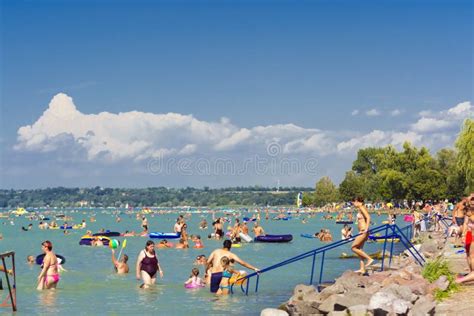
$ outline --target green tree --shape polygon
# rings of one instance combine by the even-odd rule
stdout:
[[[464,194],[464,190],[466,186],[465,177],[460,169],[457,164],[457,152],[452,149],[446,149],[446,148],[439,151],[436,156],[437,169],[442,175],[445,180],[446,184],[446,198],[451,199],[458,198]]]
[[[314,205],[314,193],[312,192],[303,192],[302,203],[303,206],[307,206]]]
[[[380,176],[381,178],[381,185],[379,188],[381,196],[384,200],[388,200],[395,199],[400,200],[405,198],[407,191],[406,189],[407,185],[406,180],[406,176],[402,172],[395,170],[391,169],[381,170]]]
[[[360,196],[365,197],[366,195],[365,182],[363,176],[357,174],[353,171],[347,171],[344,179],[341,183],[339,187],[339,191],[341,199],[348,201],[355,197]]]
[[[466,185],[465,193],[469,193],[474,191],[474,120],[470,119],[466,119],[463,125],[460,133],[455,143],[455,145],[458,151],[457,160],[457,164],[464,176]]]
[[[352,166],[352,170],[359,174],[374,174],[378,172],[381,165],[381,161],[384,155],[384,148],[378,148],[370,147],[368,148],[360,149],[357,154],[357,157]]]
[[[339,201],[339,195],[337,187],[334,184],[329,177],[325,176],[327,177],[323,177],[316,183],[314,197],[314,204],[317,206],[323,206],[328,203],[335,202]]]

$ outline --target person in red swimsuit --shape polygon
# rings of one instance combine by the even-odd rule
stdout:
[[[474,197],[470,196],[469,199],[470,204],[467,205],[465,214],[466,214],[463,227],[463,236],[465,236],[465,248],[467,256],[467,261],[470,269],[470,273],[463,277],[458,277],[456,280],[457,283],[472,282],[474,281],[474,250],[472,246],[474,227]]]

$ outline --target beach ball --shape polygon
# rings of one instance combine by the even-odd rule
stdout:
[[[111,249],[115,249],[118,248],[118,247],[120,243],[118,240],[114,239],[109,242],[109,246]]]

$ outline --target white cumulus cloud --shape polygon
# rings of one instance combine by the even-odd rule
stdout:
[[[365,112],[367,116],[377,116],[381,115],[381,112],[378,110],[374,108],[375,109],[371,109]]]
[[[390,114],[390,115],[394,117],[394,116],[398,116],[401,115],[402,111],[398,109],[395,109],[391,111]]]
[[[408,128],[397,130],[372,130],[365,133],[355,130],[323,130],[312,128],[305,128],[292,124],[279,124],[244,128],[234,125],[227,117],[215,122],[199,120],[192,116],[175,113],[158,114],[135,111],[116,113],[103,112],[96,114],[85,114],[79,111],[70,96],[59,92],[51,101],[47,109],[33,124],[20,127],[17,133],[17,142],[14,148],[19,151],[64,153],[71,152],[75,159],[79,160],[76,154],[81,154],[84,160],[96,162],[140,161],[152,158],[172,156],[185,156],[202,154],[215,155],[223,152],[236,154],[238,156],[265,153],[270,145],[279,144],[278,152],[289,156],[296,155],[303,157],[323,156],[339,154],[351,154],[363,147],[392,145],[401,146],[406,140],[416,145],[426,145],[434,147],[451,145],[456,133],[446,130],[454,126],[458,127],[464,118],[472,116],[473,108],[470,102],[464,102],[444,111],[436,112],[424,112],[421,117]],[[372,116],[381,114],[376,108],[365,113]],[[399,110],[393,110],[391,115],[397,114]]]
[[[458,104],[455,106],[445,111],[441,111],[437,113],[434,113],[430,111],[424,111],[420,112],[420,117],[417,122],[411,125],[411,128],[415,131],[424,133],[440,131],[452,128],[458,127],[462,121],[466,118],[472,117],[474,114],[474,110],[471,102],[467,101]]]
[[[304,128],[291,124],[285,124],[240,128],[232,124],[229,119],[223,118],[218,122],[210,122],[198,120],[191,115],[184,115],[176,113],[157,114],[134,111],[116,114],[105,112],[97,114],[85,114],[77,110],[72,98],[60,92],[51,101],[47,109],[38,120],[31,125],[23,126],[18,129],[17,143],[15,149],[22,151],[28,151],[47,152],[61,149],[64,143],[78,147],[86,152],[88,161],[117,161],[130,159],[136,161],[151,158],[175,155],[189,155],[199,152],[205,153],[235,150],[239,146],[248,146],[247,151],[264,152],[268,143],[277,142],[283,147],[292,146],[298,142],[304,140],[298,147],[298,151],[315,151],[323,148],[318,142],[321,130]],[[321,138],[321,142],[327,142],[326,138]]]

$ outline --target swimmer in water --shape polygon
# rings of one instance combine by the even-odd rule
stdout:
[[[204,287],[205,285],[203,280],[199,276],[199,269],[197,268],[193,268],[191,272],[190,278],[184,283],[186,287],[186,285],[193,288]]]

